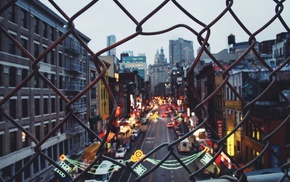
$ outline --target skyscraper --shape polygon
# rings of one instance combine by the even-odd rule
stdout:
[[[190,65],[193,63],[194,57],[193,46],[193,42],[188,40],[185,40],[181,38],[176,39],[178,40],[170,40],[169,43],[169,64],[171,68],[174,67],[180,67],[183,65]]]
[[[154,63],[153,65],[149,65],[149,73],[151,88],[151,92],[153,95],[157,95],[159,94],[155,92],[155,87],[162,83],[164,87],[165,83],[169,83],[170,81],[169,77],[170,75],[169,68],[169,64],[168,64],[164,54],[164,50],[161,46],[160,52],[159,54],[159,50],[157,50],[154,61]],[[164,94],[163,96],[165,96]],[[165,93],[165,90],[164,91]]]
[[[123,57],[122,55],[120,66],[120,71],[121,73],[137,71],[140,76],[145,80],[143,81],[147,81],[147,68],[146,55],[144,54],[139,54],[138,56],[130,55],[133,53],[128,53],[127,55],[129,56],[124,56],[127,54],[123,53],[122,52]]]
[[[112,44],[116,43],[116,36],[114,35],[111,35],[107,36],[107,46],[111,46]],[[107,53],[108,56],[116,56],[116,48],[112,48],[114,49],[110,49]]]

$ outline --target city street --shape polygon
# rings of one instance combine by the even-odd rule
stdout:
[[[158,109],[159,116],[155,121],[153,117],[149,117],[149,121],[146,125],[142,125],[142,131],[139,137],[132,143],[132,147],[129,153],[127,153],[124,159],[125,160],[129,159],[133,153],[137,150],[141,150],[145,155],[161,144],[174,141],[176,138],[173,128],[167,128],[167,118],[160,117],[163,112],[164,114],[164,110]],[[178,181],[189,181],[189,174],[186,170],[182,168],[178,169],[167,169],[160,167],[141,180],[145,182],[164,181]],[[120,181],[118,182],[124,181],[133,182],[137,178],[133,174],[129,174],[128,170],[121,169],[120,171],[114,174],[113,181]],[[168,152],[166,146],[159,150],[149,157],[151,159],[161,160]],[[146,168],[146,171],[150,170],[155,165],[147,161],[146,161],[141,164]],[[177,152],[177,146],[174,146],[174,152],[181,158],[185,157],[189,155],[189,153],[181,153]],[[188,166],[190,170],[193,170],[193,164],[189,164]],[[171,155],[168,160],[175,160]],[[131,161],[129,165],[134,165]],[[175,164],[178,164],[177,160]]]

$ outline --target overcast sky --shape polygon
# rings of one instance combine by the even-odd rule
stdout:
[[[136,26],[132,20],[115,4],[113,0],[100,0],[74,21],[76,28],[91,39],[89,46],[95,53],[106,47],[106,36],[114,34],[118,42],[135,33]],[[155,55],[157,50],[163,47],[166,58],[169,60],[168,53],[169,40],[174,40],[181,38],[193,41],[195,57],[197,49],[201,46],[198,44],[197,37],[185,28],[179,28],[161,35],[147,36],[139,36],[123,44],[116,49],[118,59],[120,54],[125,51],[133,51],[134,55],[141,53],[146,54],[147,60],[147,64],[153,64]],[[250,32],[254,33],[270,19],[275,15],[275,7],[276,3],[272,0],[235,0],[232,9]],[[179,10],[172,2],[168,2],[160,11],[143,24],[143,32],[151,32],[163,30],[177,24],[186,24],[193,28],[197,32],[201,31],[203,27],[190,19]],[[211,34],[209,40],[211,47],[211,52],[216,53],[228,47],[227,42],[227,36],[233,33],[236,37],[236,42],[240,42],[247,41],[249,37],[235,21],[229,13],[228,13],[218,21],[211,29]],[[179,3],[196,18],[205,24],[209,24],[213,20],[226,8],[226,0],[180,0]],[[139,22],[159,5],[164,0],[118,0],[135,18]],[[87,0],[54,0],[64,11],[70,17],[84,6],[91,1]],[[277,33],[286,31],[282,26],[278,19],[256,37],[258,41],[274,39]],[[290,0],[284,3],[284,9],[282,13],[282,17],[289,26],[290,18],[289,14],[290,10]],[[47,0],[40,0],[46,5],[54,11],[56,11]]]

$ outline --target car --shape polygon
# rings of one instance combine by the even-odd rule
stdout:
[[[125,148],[126,148],[127,151],[130,150],[131,146],[131,144],[129,140],[127,141],[125,141],[122,146]]]
[[[139,126],[137,126],[133,129],[136,130],[138,133],[139,135],[141,132],[141,127]]]
[[[142,118],[141,121],[142,125],[146,124],[148,120],[147,118]]]
[[[132,133],[132,135],[136,136],[134,137],[137,138],[139,134],[139,132],[137,130],[133,130]]]
[[[167,128],[173,128],[173,126],[174,126],[172,122],[168,122],[170,123],[167,123]]]
[[[125,155],[127,151],[125,147],[122,147],[118,148],[118,149],[115,154],[115,158],[124,158]]]

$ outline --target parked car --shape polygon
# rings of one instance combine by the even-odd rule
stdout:
[[[173,126],[174,126],[172,122],[168,122],[170,123],[167,123],[167,128],[173,128]]]
[[[115,154],[115,158],[124,158],[125,155],[127,151],[125,147],[122,147],[118,148],[118,149]]]
[[[185,134],[183,133],[179,130],[177,130],[176,133],[176,137],[178,138],[183,136]]]
[[[162,118],[166,118],[167,116],[164,112],[161,116]]]
[[[139,133],[138,130],[133,130],[132,132],[132,136],[133,135],[136,137],[138,137]]]
[[[137,126],[133,129],[136,130],[138,133],[139,135],[141,132],[141,127],[139,126]]]
[[[141,121],[142,125],[146,124],[148,120],[147,118],[142,118]]]
[[[131,144],[129,140],[128,140],[124,142],[122,146],[125,148],[126,148],[127,151],[130,150],[131,146]]]

